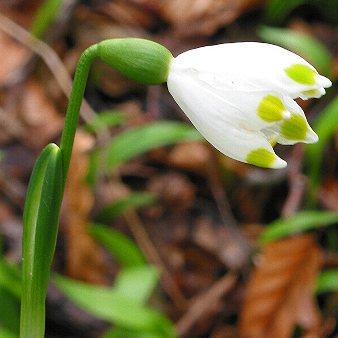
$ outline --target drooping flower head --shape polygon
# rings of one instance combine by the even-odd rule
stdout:
[[[231,43],[199,48],[182,53],[172,60],[167,80],[168,89],[172,96],[194,125],[209,142],[223,154],[240,161],[268,168],[281,168],[286,166],[286,162],[277,156],[273,149],[272,144],[276,142],[290,145],[298,142],[311,143],[317,142],[318,137],[309,125],[302,109],[294,100],[299,97],[303,99],[317,98],[326,93],[324,88],[331,87],[331,81],[325,77],[318,74],[315,68],[298,55],[275,45],[251,42]]]

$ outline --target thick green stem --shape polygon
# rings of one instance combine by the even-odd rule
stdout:
[[[97,45],[95,44],[86,49],[82,54],[78,62],[73,83],[73,85],[69,101],[63,130],[60,147],[62,153],[63,171],[63,188],[64,188],[66,181],[71,157],[75,134],[78,122],[80,109],[85,90],[90,67],[97,54]]]
[[[172,57],[171,53],[164,47],[154,42],[140,39],[115,39],[101,42],[86,49],[80,57],[75,74],[72,91],[70,96],[61,140],[60,149],[54,145],[48,146],[41,156],[35,168],[29,185],[24,214],[23,259],[23,285],[21,313],[21,321],[20,338],[43,338],[45,326],[45,301],[50,271],[55,248],[59,220],[60,206],[64,192],[81,105],[91,64],[95,58],[99,58],[128,77],[145,84],[159,84],[165,82]]]
[[[79,60],[69,101],[61,143],[60,149],[54,145],[50,145],[44,150],[36,164],[30,181],[24,211],[23,260],[23,274],[22,278],[23,284],[21,303],[21,319],[20,338],[43,338],[45,327],[45,302],[51,266],[55,248],[58,228],[60,207],[64,191],[72,150],[81,105],[91,64],[96,57],[97,45],[93,45],[83,52]]]

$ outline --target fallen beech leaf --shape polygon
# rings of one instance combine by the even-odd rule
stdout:
[[[314,297],[315,286],[317,277],[322,261],[322,253],[313,236],[308,234],[273,242],[265,246],[258,263],[249,281],[239,321],[239,332],[241,338],[291,338],[297,324],[313,337],[320,337],[320,330],[321,318]]]
[[[68,274],[70,277],[93,283],[105,284],[107,282],[105,271],[107,271],[102,249],[98,245],[87,232],[87,228],[89,220],[89,215],[94,202],[94,198],[91,191],[86,182],[87,169],[89,160],[88,151],[93,146],[93,138],[87,134],[78,132],[76,135],[72,157],[65,194],[66,206],[65,218],[66,222],[64,229],[67,243],[66,250],[67,254],[66,265]]]

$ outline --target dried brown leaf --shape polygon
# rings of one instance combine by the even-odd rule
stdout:
[[[4,51],[1,56],[0,79],[0,87],[6,85],[11,79],[15,71],[21,67],[28,59],[30,55],[30,52],[17,42],[12,39],[6,34],[0,31],[0,50]]]
[[[75,19],[76,23],[74,27],[74,33],[77,43],[76,49],[78,54],[91,45],[106,39],[132,37],[138,37],[149,38],[149,35],[139,26],[135,26],[121,25],[120,23],[114,22],[107,16],[93,11],[92,9],[84,7],[79,7],[75,14]],[[103,90],[106,94],[114,97],[123,95],[132,90],[139,87],[139,85],[123,76],[118,72],[113,69],[102,62],[97,62],[93,64],[91,72],[96,86]]]
[[[320,199],[322,205],[328,209],[334,211],[338,211],[338,182],[332,178],[328,180],[321,186],[321,187],[319,191],[319,201]]]
[[[320,337],[320,329],[321,319],[314,296],[314,290],[316,278],[322,263],[322,253],[320,248],[316,243],[314,236],[306,234],[267,244],[264,248],[258,263],[249,281],[243,307],[240,314],[239,327],[240,338],[285,338],[292,337],[293,331],[297,324],[314,337]]]
[[[194,142],[188,142],[176,145],[169,153],[166,161],[168,165],[187,170],[199,173],[200,174],[205,174],[207,170],[208,165],[211,156],[210,149],[207,145],[199,141]]]
[[[191,208],[195,200],[196,190],[195,186],[189,181],[187,177],[181,174],[177,173],[169,173],[162,175],[156,176],[150,180],[149,185],[149,190],[159,196],[165,205],[170,208],[172,212],[181,212],[186,211]]]
[[[154,15],[150,11],[146,11],[143,7],[135,3],[124,0],[116,0],[113,2],[107,2],[98,8],[100,12],[101,12],[108,16],[116,22],[122,24],[120,25],[140,26],[144,28],[150,28],[154,24],[156,20]]]
[[[264,2],[261,0],[163,0],[162,14],[167,21],[173,26],[176,33],[181,36],[205,35],[208,36],[216,32],[216,30],[222,26],[230,24],[235,20],[243,13],[249,9],[256,7]]]
[[[47,95],[41,83],[35,80],[29,80],[24,86],[19,109],[19,117],[25,127],[22,137],[25,143],[34,147],[40,148],[57,136],[63,125],[63,119],[56,109],[53,103]]]
[[[89,161],[88,150],[93,146],[93,138],[87,134],[78,132],[75,139],[73,153],[69,171],[68,182],[65,193],[66,205],[65,221],[66,251],[67,258],[66,261],[67,272],[71,277],[93,283],[106,283],[107,281],[105,272],[106,266],[102,250],[87,232],[87,227],[89,220],[89,216],[94,202],[94,198],[92,193],[86,182],[87,169]]]

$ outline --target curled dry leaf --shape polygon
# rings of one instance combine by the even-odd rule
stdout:
[[[167,21],[173,26],[177,35],[181,36],[210,35],[216,32],[216,30],[223,26],[231,23],[244,12],[263,3],[263,0],[164,0],[162,8],[162,14]]]
[[[87,227],[89,220],[89,216],[94,202],[94,198],[92,193],[86,182],[86,178],[89,159],[88,152],[93,144],[93,138],[87,134],[79,132],[76,135],[65,194],[65,224],[64,231],[66,239],[67,271],[70,277],[93,283],[107,283],[105,271],[107,270],[102,250],[87,232]]]
[[[314,296],[315,282],[322,263],[322,253],[320,248],[317,244],[313,235],[306,234],[270,243],[265,246],[258,263],[249,281],[239,321],[239,337],[244,338],[291,338],[297,324],[313,337],[320,337],[320,331],[321,319]]]

